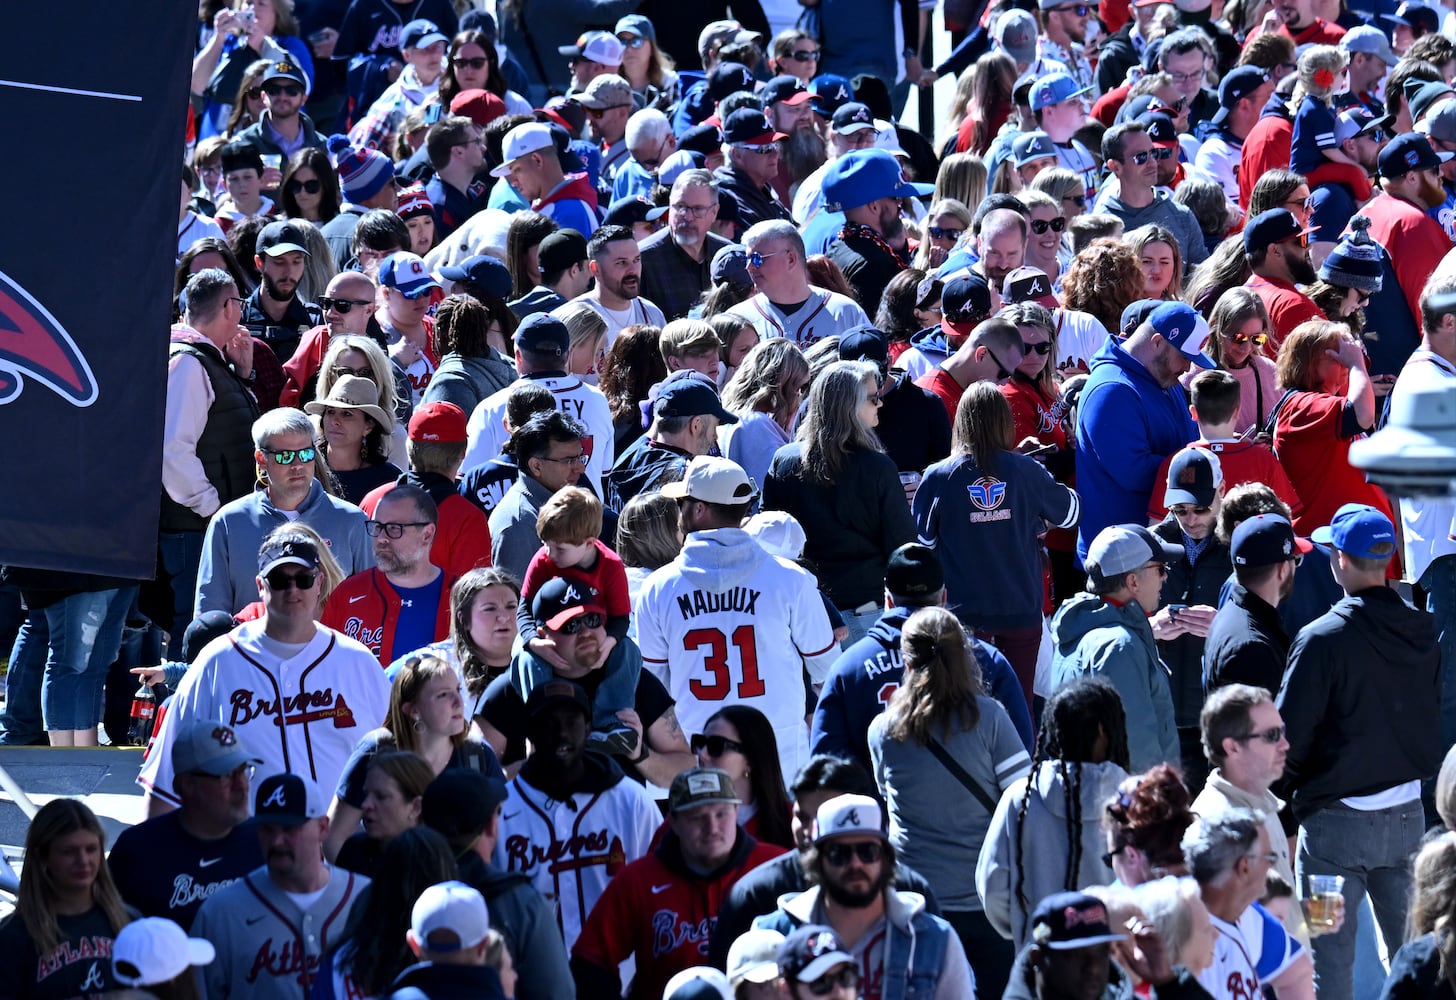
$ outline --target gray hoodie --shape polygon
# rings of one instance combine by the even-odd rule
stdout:
[[[987,919],[999,933],[1010,938],[1018,950],[1027,943],[1028,916],[1042,898],[1054,893],[1108,882],[1112,874],[1099,858],[1105,849],[1101,824],[1102,808],[1128,773],[1116,763],[1064,765],[1079,791],[1081,856],[1077,870],[1069,887],[1066,870],[1070,855],[1069,791],[1057,761],[1042,761],[1036,770],[1024,820],[1020,818],[1029,779],[1023,778],[1012,784],[1001,797],[980,851],[975,879]],[[1017,900],[1018,859],[1022,868],[1024,905]]]
[[[1185,272],[1203,261],[1207,256],[1207,249],[1197,219],[1187,207],[1174,201],[1164,189],[1155,188],[1153,201],[1147,206],[1140,208],[1129,207],[1117,194],[1104,198],[1098,210],[1115,216],[1123,221],[1126,232],[1149,224],[1157,224],[1168,230],[1178,239]]]

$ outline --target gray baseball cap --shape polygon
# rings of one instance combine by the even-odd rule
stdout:
[[[1185,553],[1183,546],[1165,543],[1146,528],[1137,524],[1112,525],[1099,532],[1090,545],[1084,564],[1090,583],[1104,583],[1131,572],[1151,562],[1169,563],[1181,560]]]
[[[264,761],[243,749],[233,728],[215,720],[197,719],[186,721],[180,720],[181,728],[172,746],[171,759],[174,774],[199,773],[219,777],[230,773],[245,764],[261,765]]]

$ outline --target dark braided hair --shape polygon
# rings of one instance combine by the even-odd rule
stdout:
[[[1092,763],[1099,736],[1106,735],[1106,759],[1126,770],[1129,765],[1125,712],[1119,695],[1110,683],[1100,678],[1079,678],[1057,689],[1047,701],[1043,713],[1033,761],[1018,813],[1016,868],[1016,899],[1025,917],[1031,905],[1025,894],[1024,852],[1022,842],[1028,809],[1039,770],[1043,762],[1054,761],[1062,781],[1065,799],[1069,850],[1063,885],[1064,890],[1076,890],[1082,854],[1081,830],[1082,822],[1081,784],[1083,763]]]

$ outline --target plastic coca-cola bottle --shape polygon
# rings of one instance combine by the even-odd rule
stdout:
[[[156,707],[156,698],[150,686],[143,682],[134,695],[130,711],[130,725],[128,735],[128,744],[134,746],[145,746],[151,736]]]

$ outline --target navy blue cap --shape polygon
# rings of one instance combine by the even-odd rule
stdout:
[[[558,630],[568,622],[579,616],[592,612],[604,614],[603,597],[596,588],[575,577],[555,577],[544,583],[532,599],[531,610],[533,620],[540,627]]]
[[[838,356],[841,360],[854,361],[870,361],[878,365],[887,364],[889,360],[887,339],[882,332],[873,327],[863,327],[841,334],[838,344]]]
[[[522,351],[534,354],[549,355],[565,358],[570,351],[570,334],[564,323],[546,313],[535,313],[524,319],[518,327],[514,338],[516,347]]]
[[[760,93],[766,106],[776,103],[795,105],[801,104],[812,99],[806,84],[798,77],[790,75],[782,75],[773,78],[766,83]]]
[[[811,93],[813,110],[823,117],[830,117],[840,107],[853,99],[854,95],[851,83],[846,77],[831,74],[823,74],[812,79],[807,89]]]
[[[750,70],[741,63],[725,62],[714,68],[707,78],[707,92],[710,99],[716,104],[725,98],[740,91],[753,92],[756,82]]]
[[[1169,466],[1163,503],[1169,508],[1179,504],[1187,504],[1199,507],[1207,507],[1213,504],[1222,481],[1221,465],[1216,455],[1210,451],[1191,445],[1183,448],[1174,455]]]
[[[1309,541],[1296,536],[1290,522],[1282,516],[1274,513],[1266,513],[1249,517],[1236,526],[1231,536],[1230,549],[1234,565],[1252,568],[1264,567],[1287,561],[1311,551],[1313,546]]]
[[[1309,232],[1299,221],[1297,217],[1287,208],[1275,208],[1261,213],[1248,222],[1243,234],[1243,242],[1246,253],[1256,253],[1274,244],[1299,237]]]
[[[399,45],[401,49],[410,48],[425,48],[437,41],[449,42],[448,38],[433,21],[423,18],[418,18],[407,23],[401,31]]]
[[[787,138],[786,134],[776,131],[764,111],[750,107],[744,107],[731,112],[724,124],[723,131],[726,142],[733,144],[762,145],[780,141]]]
[[[275,80],[287,80],[297,83],[307,91],[309,85],[306,76],[296,63],[289,59],[285,59],[270,64],[260,82],[260,86]]]
[[[723,407],[716,388],[705,379],[688,377],[671,381],[660,387],[653,406],[653,414],[658,417],[688,417],[710,415],[716,416],[723,424],[737,424],[738,418]]]
[[[1219,87],[1219,97],[1220,107],[1212,118],[1213,123],[1219,124],[1226,120],[1231,110],[1240,100],[1254,93],[1269,80],[1268,74],[1259,66],[1249,64],[1234,68],[1224,78]]]
[[[1032,131],[1019,134],[1012,142],[1012,157],[1014,166],[1019,167],[1025,166],[1039,159],[1058,156],[1057,151],[1050,137],[1043,131]]]
[[[1128,935],[1112,932],[1105,904],[1096,897],[1081,892],[1062,892],[1044,898],[1033,911],[1031,923],[1031,936],[1040,949],[1067,950],[1083,948],[1104,943],[1127,940]]]
[[[1408,0],[1399,6],[1395,13],[1382,15],[1386,20],[1408,26],[1425,34],[1434,33],[1439,30],[1439,14],[1435,9],[1424,4]]]
[[[1146,322],[1154,310],[1163,304],[1163,300],[1155,299],[1140,299],[1129,304],[1121,314],[1119,332],[1124,337],[1131,335],[1142,323]]]
[[[456,264],[441,269],[439,273],[441,279],[456,282],[468,281],[478,286],[489,295],[502,300],[510,298],[513,285],[509,270],[503,262],[493,256],[480,254],[465,259]]]
[[[1380,152],[1377,160],[1380,176],[1388,178],[1399,178],[1414,170],[1436,169],[1453,155],[1448,153],[1436,153],[1427,138],[1419,133],[1412,132],[1400,135],[1391,140]]]
[[[678,144],[678,149],[701,154],[705,156],[719,151],[723,139],[721,130],[718,125],[707,123],[697,125],[683,133]]]
[[[876,129],[872,112],[867,105],[857,102],[847,102],[839,107],[833,114],[831,119],[833,131],[845,135],[868,129]]]
[[[1165,112],[1147,111],[1137,117],[1136,121],[1143,125],[1150,138],[1157,145],[1172,147],[1178,145],[1178,135],[1176,127],[1172,118]]]
[[[657,207],[643,195],[630,195],[611,202],[604,218],[604,224],[624,226],[629,228],[635,223],[647,221],[654,217],[650,214]]]

